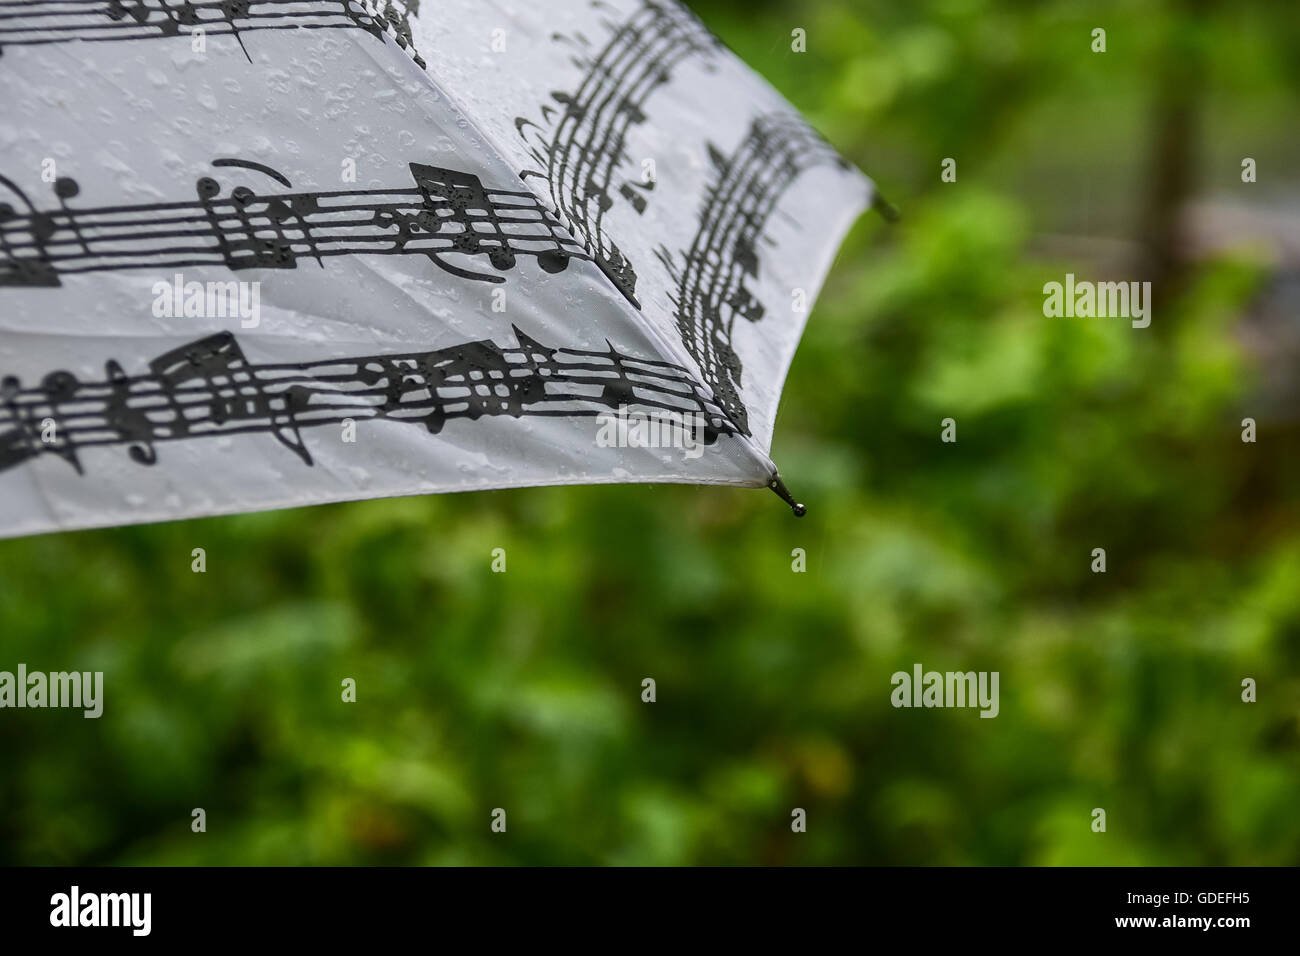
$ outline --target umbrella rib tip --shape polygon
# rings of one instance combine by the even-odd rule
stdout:
[[[796,501],[778,474],[774,473],[768,481],[768,487],[790,506],[793,513],[796,517],[802,517],[806,515],[807,509],[805,505]]]
[[[878,192],[874,192],[872,197],[871,208],[878,212],[887,223],[896,223],[900,217],[899,211]]]

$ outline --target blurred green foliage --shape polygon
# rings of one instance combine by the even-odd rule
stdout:
[[[811,514],[799,522],[768,492],[665,486],[562,488],[392,500],[0,542],[0,666],[106,671],[105,717],[94,722],[73,711],[5,711],[0,719],[0,863],[412,864],[546,863],[1296,864],[1300,862],[1300,420],[1294,408],[1255,413],[1260,374],[1238,331],[1279,267],[1247,249],[1197,261],[1145,333],[1122,321],[1044,319],[1041,284],[1086,267],[1042,248],[1041,237],[1067,234],[1133,241],[1139,237],[1161,65],[1194,54],[1207,73],[1195,155],[1199,189],[1218,196],[1296,187],[1297,24],[1295,5],[838,0],[699,3],[694,8],[743,57],[776,84],[903,209],[895,227],[868,216],[849,238],[816,309],[788,382],[772,455]],[[894,710],[889,675],[919,662],[929,669],[1000,671],[1002,713],[991,721],[970,710]],[[1255,188],[1239,183],[1241,155],[1268,171]],[[1260,417],[1259,443],[1241,443],[1241,418]],[[1108,54],[1087,51],[1092,27],[1108,28]],[[509,573],[489,574],[490,551],[506,548]],[[493,807],[509,811],[507,835],[488,831]],[[790,833],[791,808],[808,809],[808,833]],[[958,182],[939,183],[942,158],[958,158]],[[940,419],[957,419],[958,443],[939,442]],[[341,678],[357,679],[358,703],[340,703]],[[207,809],[208,833],[190,833],[191,808]],[[1089,572],[1092,548],[1108,550],[1107,574]],[[1259,703],[1241,703],[1242,678],[1258,680]],[[190,573],[193,547],[208,551],[207,574]],[[808,573],[791,573],[791,549],[807,549]],[[1092,808],[1107,809],[1108,833],[1090,831]],[[657,679],[658,702],[641,703],[642,678]],[[808,53],[790,52],[793,28],[807,30]]]

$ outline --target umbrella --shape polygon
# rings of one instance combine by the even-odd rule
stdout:
[[[0,536],[398,495],[570,483],[677,482],[773,488],[801,515],[768,454],[781,387],[809,309],[843,233],[873,198],[872,186],[675,0],[552,0],[545,4],[412,0],[35,0],[4,4],[0,37],[0,417]]]

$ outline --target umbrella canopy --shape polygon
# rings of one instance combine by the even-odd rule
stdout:
[[[676,482],[773,487],[791,502],[768,455],[782,383],[810,308],[843,232],[872,200],[871,182],[842,160],[789,106],[676,2],[557,0],[535,5],[459,0],[397,2],[30,0],[0,21],[0,493],[0,536],[397,495],[565,483]]]

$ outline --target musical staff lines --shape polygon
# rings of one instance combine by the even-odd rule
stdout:
[[[732,345],[736,317],[758,323],[766,310],[746,285],[747,278],[758,279],[760,264],[759,246],[768,220],[789,185],[807,169],[820,164],[848,167],[835,150],[794,114],[779,113],[757,117],[739,148],[729,157],[708,146],[716,177],[707,192],[699,218],[699,228],[690,248],[676,258],[662,246],[657,253],[678,287],[672,298],[682,343],[697,363],[714,396],[742,433],[749,435],[747,410],[740,396],[742,364]]]
[[[646,207],[646,193],[654,184],[629,181],[614,185],[618,169],[627,159],[626,142],[631,128],[646,121],[646,106],[654,91],[670,81],[673,69],[687,57],[708,55],[717,49],[720,42],[689,12],[676,3],[645,0],[624,23],[605,22],[613,34],[605,47],[592,56],[586,36],[555,37],[572,43],[578,51],[572,60],[586,75],[575,91],[552,93],[557,106],[543,105],[541,125],[521,116],[515,124],[538,168],[522,171],[521,176],[545,179],[554,206],[618,289],[639,309],[635,294],[637,276],[632,265],[604,232],[604,216],[613,205],[615,191],[642,213]]]
[[[0,287],[57,287],[61,276],[81,273],[194,266],[224,266],[234,271],[257,268],[294,269],[299,259],[313,259],[323,267],[323,258],[346,255],[423,255],[445,272],[467,279],[497,283],[506,281],[500,275],[463,268],[451,259],[483,256],[497,272],[513,269],[520,257],[532,257],[547,274],[565,271],[570,260],[591,258],[531,192],[487,188],[474,174],[417,163],[408,164],[414,187],[304,192],[260,192],[241,184],[224,195],[217,179],[206,175],[195,182],[195,200],[81,208],[68,205],[81,191],[75,180],[64,176],[53,184],[58,207],[39,210],[13,182],[0,175],[0,198],[7,189],[14,202],[0,202]],[[280,187],[292,188],[288,179],[272,168],[244,159],[217,159],[214,168],[267,177]]]
[[[301,433],[307,428],[384,419],[417,424],[436,435],[451,421],[489,416],[592,417],[622,407],[702,416],[706,444],[734,431],[726,416],[688,371],[671,364],[627,355],[610,346],[606,352],[547,347],[515,328],[516,344],[501,347],[486,339],[437,350],[288,363],[249,364],[234,334],[223,331],[157,356],[142,374],[128,375],[116,360],[107,361],[104,379],[84,383],[67,371],[52,371],[35,387],[24,387],[14,375],[0,379],[0,473],[46,454],[58,455],[83,475],[81,450],[120,445],[137,465],[156,465],[159,443],[245,434],[270,434],[309,466],[314,462]]]
[[[173,38],[201,32],[207,37],[233,36],[251,63],[242,35],[271,30],[359,29],[377,38],[388,35],[423,69],[426,65],[413,44],[410,20],[417,13],[419,0],[0,0],[0,55],[6,47],[43,45],[78,41],[97,42]]]

